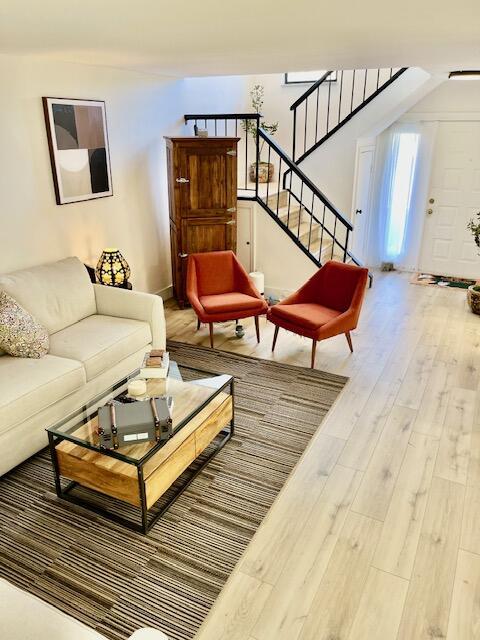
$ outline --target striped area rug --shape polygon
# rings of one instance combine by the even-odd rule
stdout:
[[[150,626],[164,631],[171,640],[192,639],[234,567],[314,433],[346,382],[346,378],[321,372],[179,343],[169,343],[170,356],[179,363],[184,379],[195,378],[195,369],[235,375],[236,381],[235,412],[236,435],[190,486],[147,536],[134,533],[99,516],[56,498],[48,453],[44,450],[0,479],[0,575],[92,627],[108,638],[123,640],[139,627]]]

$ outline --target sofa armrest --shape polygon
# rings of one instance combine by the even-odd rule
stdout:
[[[153,348],[166,349],[166,330],[162,297],[157,295],[101,285],[94,284],[95,295],[98,314],[131,319],[147,322],[151,328]]]
[[[144,628],[136,631],[130,638],[130,640],[168,640],[167,636],[162,632],[152,628]]]

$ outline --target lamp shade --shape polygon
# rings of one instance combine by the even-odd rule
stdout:
[[[98,262],[95,272],[98,282],[104,285],[111,286],[121,286],[125,284],[130,276],[131,272],[129,265],[118,249],[114,248],[108,248],[103,251]]]

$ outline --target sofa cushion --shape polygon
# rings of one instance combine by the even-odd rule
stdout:
[[[93,315],[50,336],[50,354],[83,362],[86,372],[86,379],[90,380],[135,352],[151,343],[152,338],[150,326],[147,322],[101,315]]]
[[[96,306],[94,290],[86,269],[78,258],[72,257],[60,261],[31,268],[0,276],[0,288],[10,295],[52,334],[57,332],[88,316],[96,313]]]
[[[6,355],[0,357],[0,433],[7,431],[13,426],[29,418],[35,414],[64,398],[86,383],[85,371],[80,362],[48,354],[40,359],[18,358]]]
[[[261,309],[265,306],[263,300],[255,297],[240,293],[232,292],[234,293],[226,293],[215,295],[206,295],[200,297],[200,302],[208,314],[215,314],[229,312]]]
[[[315,303],[305,303],[301,304],[278,304],[271,307],[270,312],[272,319],[276,317],[281,319],[293,325],[297,325],[306,329],[314,331],[331,320],[340,315],[340,312],[336,311]]]
[[[10,356],[29,358],[39,358],[43,356],[48,352],[49,344],[48,332],[37,320],[22,307],[10,296],[5,291],[0,291],[0,345]]]

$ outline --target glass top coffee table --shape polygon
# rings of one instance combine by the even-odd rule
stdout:
[[[200,472],[230,439],[234,432],[234,378],[227,375],[218,376],[192,369],[194,380],[183,381],[177,363],[171,361],[167,379],[148,379],[146,398],[165,395],[173,396],[172,435],[168,440],[133,444],[109,451],[101,447],[98,434],[98,409],[111,400],[125,395],[129,380],[138,377],[139,370],[133,372],[80,409],[47,429],[57,496],[80,505],[136,530],[146,533],[183,492]],[[123,509],[106,508],[84,497],[85,489],[116,499],[109,502],[114,505],[118,501],[132,505],[140,516],[139,524],[118,513]],[[195,470],[158,509],[159,501],[178,479],[196,460]],[[82,487],[82,497],[75,495],[73,489]],[[70,481],[65,487],[62,477]],[[156,504],[154,515],[148,514]]]

